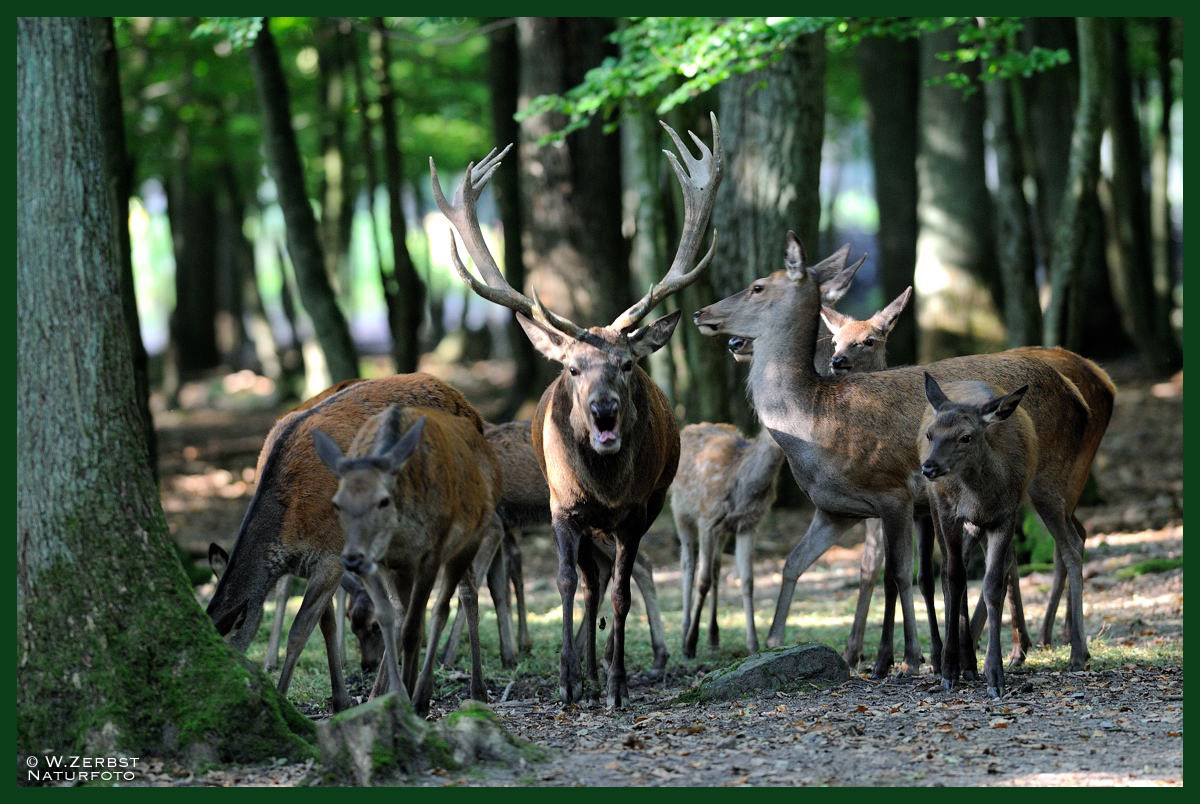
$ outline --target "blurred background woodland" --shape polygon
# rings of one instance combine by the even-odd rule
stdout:
[[[677,234],[678,201],[660,149],[666,144],[658,119],[708,138],[708,110],[719,114],[729,162],[714,214],[720,247],[707,276],[671,304],[691,311],[779,267],[785,230],[795,228],[812,256],[822,257],[845,242],[871,254],[842,311],[867,316],[912,284],[916,297],[889,340],[889,360],[896,365],[1023,344],[1058,343],[1100,360],[1134,352],[1156,373],[1182,365],[1182,21],[1169,19],[979,18],[117,18],[113,35],[119,80],[110,97],[124,120],[125,163],[120,192],[128,198],[131,272],[136,295],[143,376],[169,409],[246,391],[278,401],[306,397],[343,378],[423,369],[494,389],[484,415],[500,420],[529,412],[555,367],[536,356],[507,311],[471,295],[451,272],[446,225],[430,196],[429,157],[450,183],[495,145],[518,143],[482,200],[483,225],[512,285],[536,289],[549,306],[587,324],[608,321],[662,273]],[[684,421],[718,420],[750,425],[740,367],[688,325],[648,366]]]

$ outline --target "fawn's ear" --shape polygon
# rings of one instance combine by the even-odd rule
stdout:
[[[944,393],[934,378],[926,371],[924,375],[925,381],[925,390],[927,399],[935,411],[938,410],[949,401]]]
[[[223,575],[228,566],[229,556],[221,546],[214,542],[209,544],[208,557],[210,567],[218,580]]]
[[[979,411],[984,424],[991,424],[1007,419],[1015,412],[1027,390],[1029,386],[1025,385],[1006,395],[998,397],[983,405]]]
[[[312,435],[316,452],[326,466],[336,475],[340,477],[340,473],[338,467],[344,456],[343,452],[333,439],[320,429],[314,429]]]
[[[562,363],[566,355],[567,336],[517,312],[516,316],[517,320],[535,349],[545,357],[553,361]]]
[[[677,310],[655,320],[649,324],[641,327],[628,334],[627,339],[635,359],[639,359],[653,353],[667,344],[682,316],[682,310]]]
[[[904,292],[872,317],[872,325],[875,330],[885,335],[890,333],[898,318],[909,302],[912,292],[912,288],[910,285]]]
[[[400,471],[414,453],[420,441],[426,422],[426,417],[422,416],[416,420],[404,434],[397,441],[385,455],[388,463],[388,470],[393,474]]]
[[[820,313],[822,320],[831,333],[836,335],[840,330],[849,321],[849,317],[842,314],[827,305],[822,305]]]

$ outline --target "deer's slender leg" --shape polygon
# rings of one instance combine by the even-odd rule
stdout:
[[[851,669],[855,668],[861,659],[870,604],[880,571],[884,563],[885,551],[881,520],[873,518],[865,521],[865,541],[859,569],[859,588],[854,619],[848,640],[844,658]]]
[[[285,615],[292,575],[284,574],[277,583],[275,590],[275,611],[268,646],[264,655],[263,671],[268,673],[274,670],[278,665],[284,615]]]
[[[754,592],[753,555],[755,532],[751,531],[738,531],[735,539],[735,558],[739,575],[744,613],[746,621],[746,644],[748,653],[753,654],[758,651],[758,642],[754,614],[753,596]]]
[[[628,698],[627,677],[625,663],[625,627],[630,604],[630,583],[632,570],[641,537],[641,527],[618,534],[616,541],[616,553],[614,557],[613,578],[611,595],[614,617],[612,659],[609,666],[607,685],[607,706],[611,709],[620,708]]]
[[[699,529],[699,537],[697,592],[694,614],[690,619],[690,624],[685,636],[683,651],[686,657],[691,658],[696,655],[698,637],[707,596],[713,583],[715,554],[718,548],[716,544],[717,537],[712,528],[707,525]]]
[[[320,625],[325,643],[330,674],[332,697],[332,708],[334,712],[340,712],[350,707],[349,697],[346,691],[343,673],[343,657],[341,652],[342,646],[337,637],[337,624],[338,618],[331,600],[321,613]]]
[[[319,564],[310,575],[302,603],[289,631],[285,657],[277,687],[281,694],[286,695],[295,666],[304,647],[331,600],[334,590],[338,587],[343,571],[339,557],[335,556]],[[340,689],[333,689],[334,700],[348,701],[343,682]],[[332,678],[331,666],[331,683],[338,683],[341,679],[340,666],[336,679]]]
[[[400,676],[399,655],[397,644],[396,611],[393,601],[394,596],[389,588],[391,580],[387,570],[382,568],[371,574],[361,578],[373,605],[376,618],[380,626],[385,648],[381,664],[371,696],[373,698],[385,691],[395,692],[404,700],[410,700],[409,694]],[[382,686],[385,678],[387,686]]]
[[[887,553],[885,563],[885,614],[879,651],[874,667],[874,677],[883,677],[889,670],[893,654],[892,640],[896,598],[900,600],[904,621],[905,661],[900,673],[905,674],[917,672],[923,659],[916,627],[915,611],[912,598],[912,566],[913,562],[911,533],[913,509],[911,499],[889,505],[881,512]]]
[[[723,553],[725,544],[728,539],[728,534],[722,533],[720,538],[716,540],[710,565],[711,583],[711,603],[710,622],[708,632],[708,641],[710,650],[714,651],[719,648],[719,629],[718,618],[719,596],[719,586]]]
[[[1071,643],[1070,670],[1086,669],[1091,660],[1087,646],[1083,613],[1082,541],[1060,497],[1051,492],[1047,492],[1035,486],[1030,489],[1030,496],[1035,508],[1055,540],[1058,554],[1062,557],[1067,581],[1068,609]]]
[[[679,512],[674,512],[675,521],[680,551],[680,563],[682,590],[682,624],[683,648],[685,656],[694,656],[694,641],[690,654],[687,646],[692,618],[692,606],[694,594],[695,572],[695,560],[693,552],[693,545],[696,540],[696,529],[694,521]]]
[[[986,566],[982,596],[986,602],[988,612],[989,640],[984,667],[984,674],[987,684],[989,697],[1000,697],[1004,691],[1004,676],[1000,653],[1001,619],[1005,592],[1009,574],[1012,534],[1010,523],[1005,523],[999,528],[986,533]]]
[[[767,647],[774,647],[783,644],[788,613],[798,577],[834,544],[846,529],[859,520],[855,518],[840,517],[817,509],[805,534],[786,559],[783,569],[783,576],[772,625],[767,638]]]
[[[563,517],[553,521],[559,564],[557,582],[562,608],[562,645],[560,657],[560,694],[565,705],[575,702],[578,694],[579,678],[579,663],[574,641],[574,625],[573,618],[574,600],[578,582],[576,567],[581,536],[577,528],[567,518]]]
[[[529,654],[532,650],[532,641],[528,630],[526,606],[524,591],[523,566],[521,551],[514,532],[506,527],[504,547],[509,578],[512,585],[517,613],[518,625],[518,648],[521,654]]]
[[[647,616],[650,633],[653,656],[652,665],[648,675],[655,678],[662,675],[669,658],[664,627],[653,576],[653,568],[645,557],[639,554],[633,565],[632,576],[641,594]]]
[[[939,674],[943,647],[935,606],[935,576],[933,560],[933,545],[936,538],[931,516],[918,517],[918,544],[919,562],[918,581],[924,601],[930,631],[932,663],[935,674]]]
[[[448,619],[451,599],[462,584],[468,586],[474,584],[475,576],[471,570],[472,554],[466,553],[449,559],[444,565],[442,581],[431,615],[431,621],[425,658],[416,682],[416,687],[412,697],[417,714],[423,716],[428,714],[432,693],[432,682],[433,668],[441,633]],[[404,633],[406,655],[404,663],[408,664],[410,617],[417,612],[423,615],[425,607],[424,602],[428,597],[428,588],[421,582],[426,577],[430,578],[430,585],[436,574],[436,565],[431,573],[422,573],[414,590],[414,605],[418,599],[415,594],[425,591],[424,599],[406,619]],[[414,660],[419,646],[419,633],[414,641]],[[476,598],[476,619],[475,638],[478,638]],[[473,678],[472,689],[476,689],[476,682]],[[482,686],[481,671],[478,683]],[[470,616],[468,612],[468,625],[470,629]]]
[[[487,703],[487,695],[481,658],[481,648],[479,634],[479,612],[477,591],[474,586],[472,573],[466,572],[458,585],[460,606],[464,608],[466,612],[468,635],[471,653],[471,671],[470,698]],[[506,577],[503,584],[507,585]]]
[[[585,667],[584,688],[580,695],[590,698],[589,682],[599,687],[598,665],[596,650],[596,629],[599,605],[602,595],[599,566],[595,558],[595,550],[590,539],[582,539],[579,547],[578,566],[581,574],[584,615],[581,631]]]

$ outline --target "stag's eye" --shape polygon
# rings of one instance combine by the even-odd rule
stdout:
[[[873,337],[868,336],[868,337],[864,339],[863,344],[868,347],[873,346],[875,341]]]
[[[756,284],[751,287],[751,293],[756,294],[763,292],[764,288],[763,284]]]
[[[626,360],[621,367],[622,371],[627,372],[632,371],[634,364],[632,360]]]
[[[569,366],[568,369],[570,376],[579,376],[580,372],[579,369],[573,366]]]
[[[959,437],[959,443],[967,443],[971,442],[972,438],[972,434],[965,434]]]
[[[390,505],[390,498],[384,497],[378,504],[378,508],[383,509]]]

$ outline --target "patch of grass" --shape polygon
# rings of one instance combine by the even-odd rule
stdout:
[[[1120,580],[1129,580],[1145,574],[1166,572],[1178,568],[1182,568],[1184,561],[1183,557],[1176,558],[1162,558],[1150,559],[1122,568],[1115,573],[1115,577]]]
[[[1035,572],[1054,572],[1054,564],[1050,562],[1048,563],[1032,563],[1020,565],[1018,569],[1020,576],[1024,577]]]

